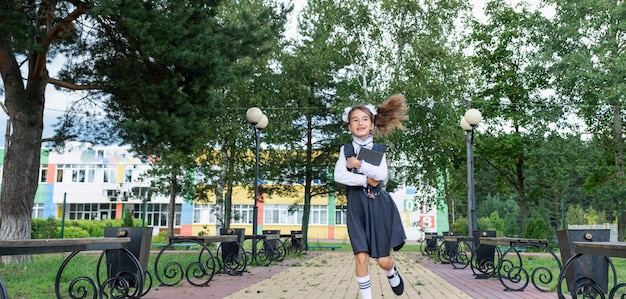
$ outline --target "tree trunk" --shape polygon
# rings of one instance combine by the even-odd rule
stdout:
[[[167,215],[168,219],[168,237],[170,237],[174,236],[174,220],[176,200],[176,190],[179,188],[176,188],[177,184],[177,177],[174,171],[172,171],[171,184],[170,201],[168,207],[168,211]]]
[[[613,117],[613,123],[612,134],[615,164],[617,170],[616,175],[618,180],[623,181],[625,175],[624,166],[624,150],[622,134],[623,130],[621,111],[623,107],[620,105],[612,105]],[[625,229],[626,225],[626,213],[623,209],[624,201],[623,197],[614,199],[623,203],[616,206],[622,206],[622,210],[618,217],[618,241],[624,240]]]
[[[618,230],[617,241],[622,242],[624,241],[624,235],[626,224],[626,210],[625,212],[622,208],[622,211],[619,216],[618,223]]]
[[[451,228],[455,221],[455,204],[451,195],[450,194],[447,170],[444,166],[442,168],[443,190],[446,204],[448,208],[448,223],[450,228]]]
[[[38,183],[40,164],[41,141],[43,126],[44,95],[48,77],[45,68],[37,74],[32,72],[36,58],[33,54],[29,59],[29,67],[31,71],[25,88],[23,84],[19,67],[13,55],[6,49],[0,47],[0,69],[3,78],[5,90],[5,105],[8,109],[10,122],[13,130],[5,153],[3,169],[2,188],[0,194],[0,240],[18,240],[31,238],[31,215]],[[3,256],[2,261],[6,263],[21,263],[32,260],[32,256]]]
[[[308,233],[310,217],[311,199],[310,197],[311,193],[311,183],[312,177],[311,173],[312,153],[312,117],[307,115],[307,140],[305,164],[306,170],[305,176],[304,199],[303,224],[302,222],[303,245],[305,249],[308,249]]]
[[[518,160],[516,163],[516,175],[518,184],[517,188],[518,188],[519,203],[520,211],[520,216],[521,236],[526,236],[526,225],[529,212],[528,209],[528,204],[525,197],[525,179],[524,168],[525,160],[524,149],[519,154]],[[517,126],[515,131],[519,133],[519,129]]]
[[[232,183],[229,182],[227,185],[227,191],[225,195],[225,226],[226,228],[230,228],[231,219],[232,211],[232,200],[233,188]]]
[[[224,224],[224,215],[223,210],[224,200],[224,196],[223,196],[227,179],[228,171],[228,163],[229,159],[227,150],[224,142],[222,143],[221,158],[221,168],[220,175],[216,184],[216,188],[215,192],[216,202],[214,211],[216,218],[216,232],[219,232],[221,228],[227,227]]]

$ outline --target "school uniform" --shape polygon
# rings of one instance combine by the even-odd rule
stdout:
[[[370,257],[377,258],[390,256],[391,249],[398,250],[405,244],[406,236],[397,206],[389,194],[382,188],[382,182],[386,181],[388,174],[388,170],[384,155],[379,166],[373,165],[361,159],[360,169],[347,169],[346,162],[348,157],[356,156],[362,147],[385,153],[386,145],[372,143],[370,137],[366,142],[356,139],[352,143],[341,146],[339,157],[335,166],[334,177],[336,182],[346,185],[347,207],[347,227],[354,254],[361,252],[368,252]],[[377,187],[367,186],[367,177],[374,179],[381,182]]]

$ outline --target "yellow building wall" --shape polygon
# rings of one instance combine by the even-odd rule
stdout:
[[[296,202],[303,204],[304,200],[304,186],[294,186],[294,191],[292,195],[264,194],[264,202],[267,204],[292,204]],[[253,204],[254,200],[253,192],[242,186],[233,186],[232,204]],[[326,205],[329,199],[325,196],[316,196],[311,199],[311,204],[316,205]],[[208,192],[208,198],[214,199],[216,195],[212,192]]]
[[[348,240],[347,226],[343,225],[336,226],[322,225],[309,225],[308,240],[311,241],[332,239],[339,240]],[[264,194],[263,199],[263,203],[259,203],[259,217],[261,218],[263,214],[263,204],[269,204],[273,205],[284,204],[290,205],[295,203],[304,204],[304,186],[294,186],[295,191],[288,195],[268,194]],[[253,204],[254,202],[252,191],[245,187],[239,186],[233,187],[232,204]],[[301,225],[297,224],[258,224],[262,230],[280,230],[280,234],[289,234],[294,230],[298,231],[302,229]],[[205,224],[192,224],[185,228],[185,232],[191,232],[191,235],[195,235],[208,229],[211,235],[217,234],[215,225],[210,225],[205,228]],[[329,200],[327,196],[316,196],[311,199],[311,205],[328,205]],[[231,224],[230,228],[244,228],[247,235],[252,235],[252,224]],[[215,198],[214,193],[209,192],[209,198]]]

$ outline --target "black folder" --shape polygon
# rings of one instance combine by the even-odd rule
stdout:
[[[378,166],[379,166],[381,162],[383,157],[383,153],[365,148],[361,148],[357,156],[357,159],[366,161],[367,162],[373,165]]]

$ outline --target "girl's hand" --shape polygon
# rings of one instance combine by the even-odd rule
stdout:
[[[376,180],[368,177],[367,180],[367,184],[373,187],[377,187],[377,186],[379,183],[380,182]]]
[[[349,157],[346,162],[347,167],[350,168],[354,168],[359,169],[361,166],[361,161],[359,160],[355,157]]]

